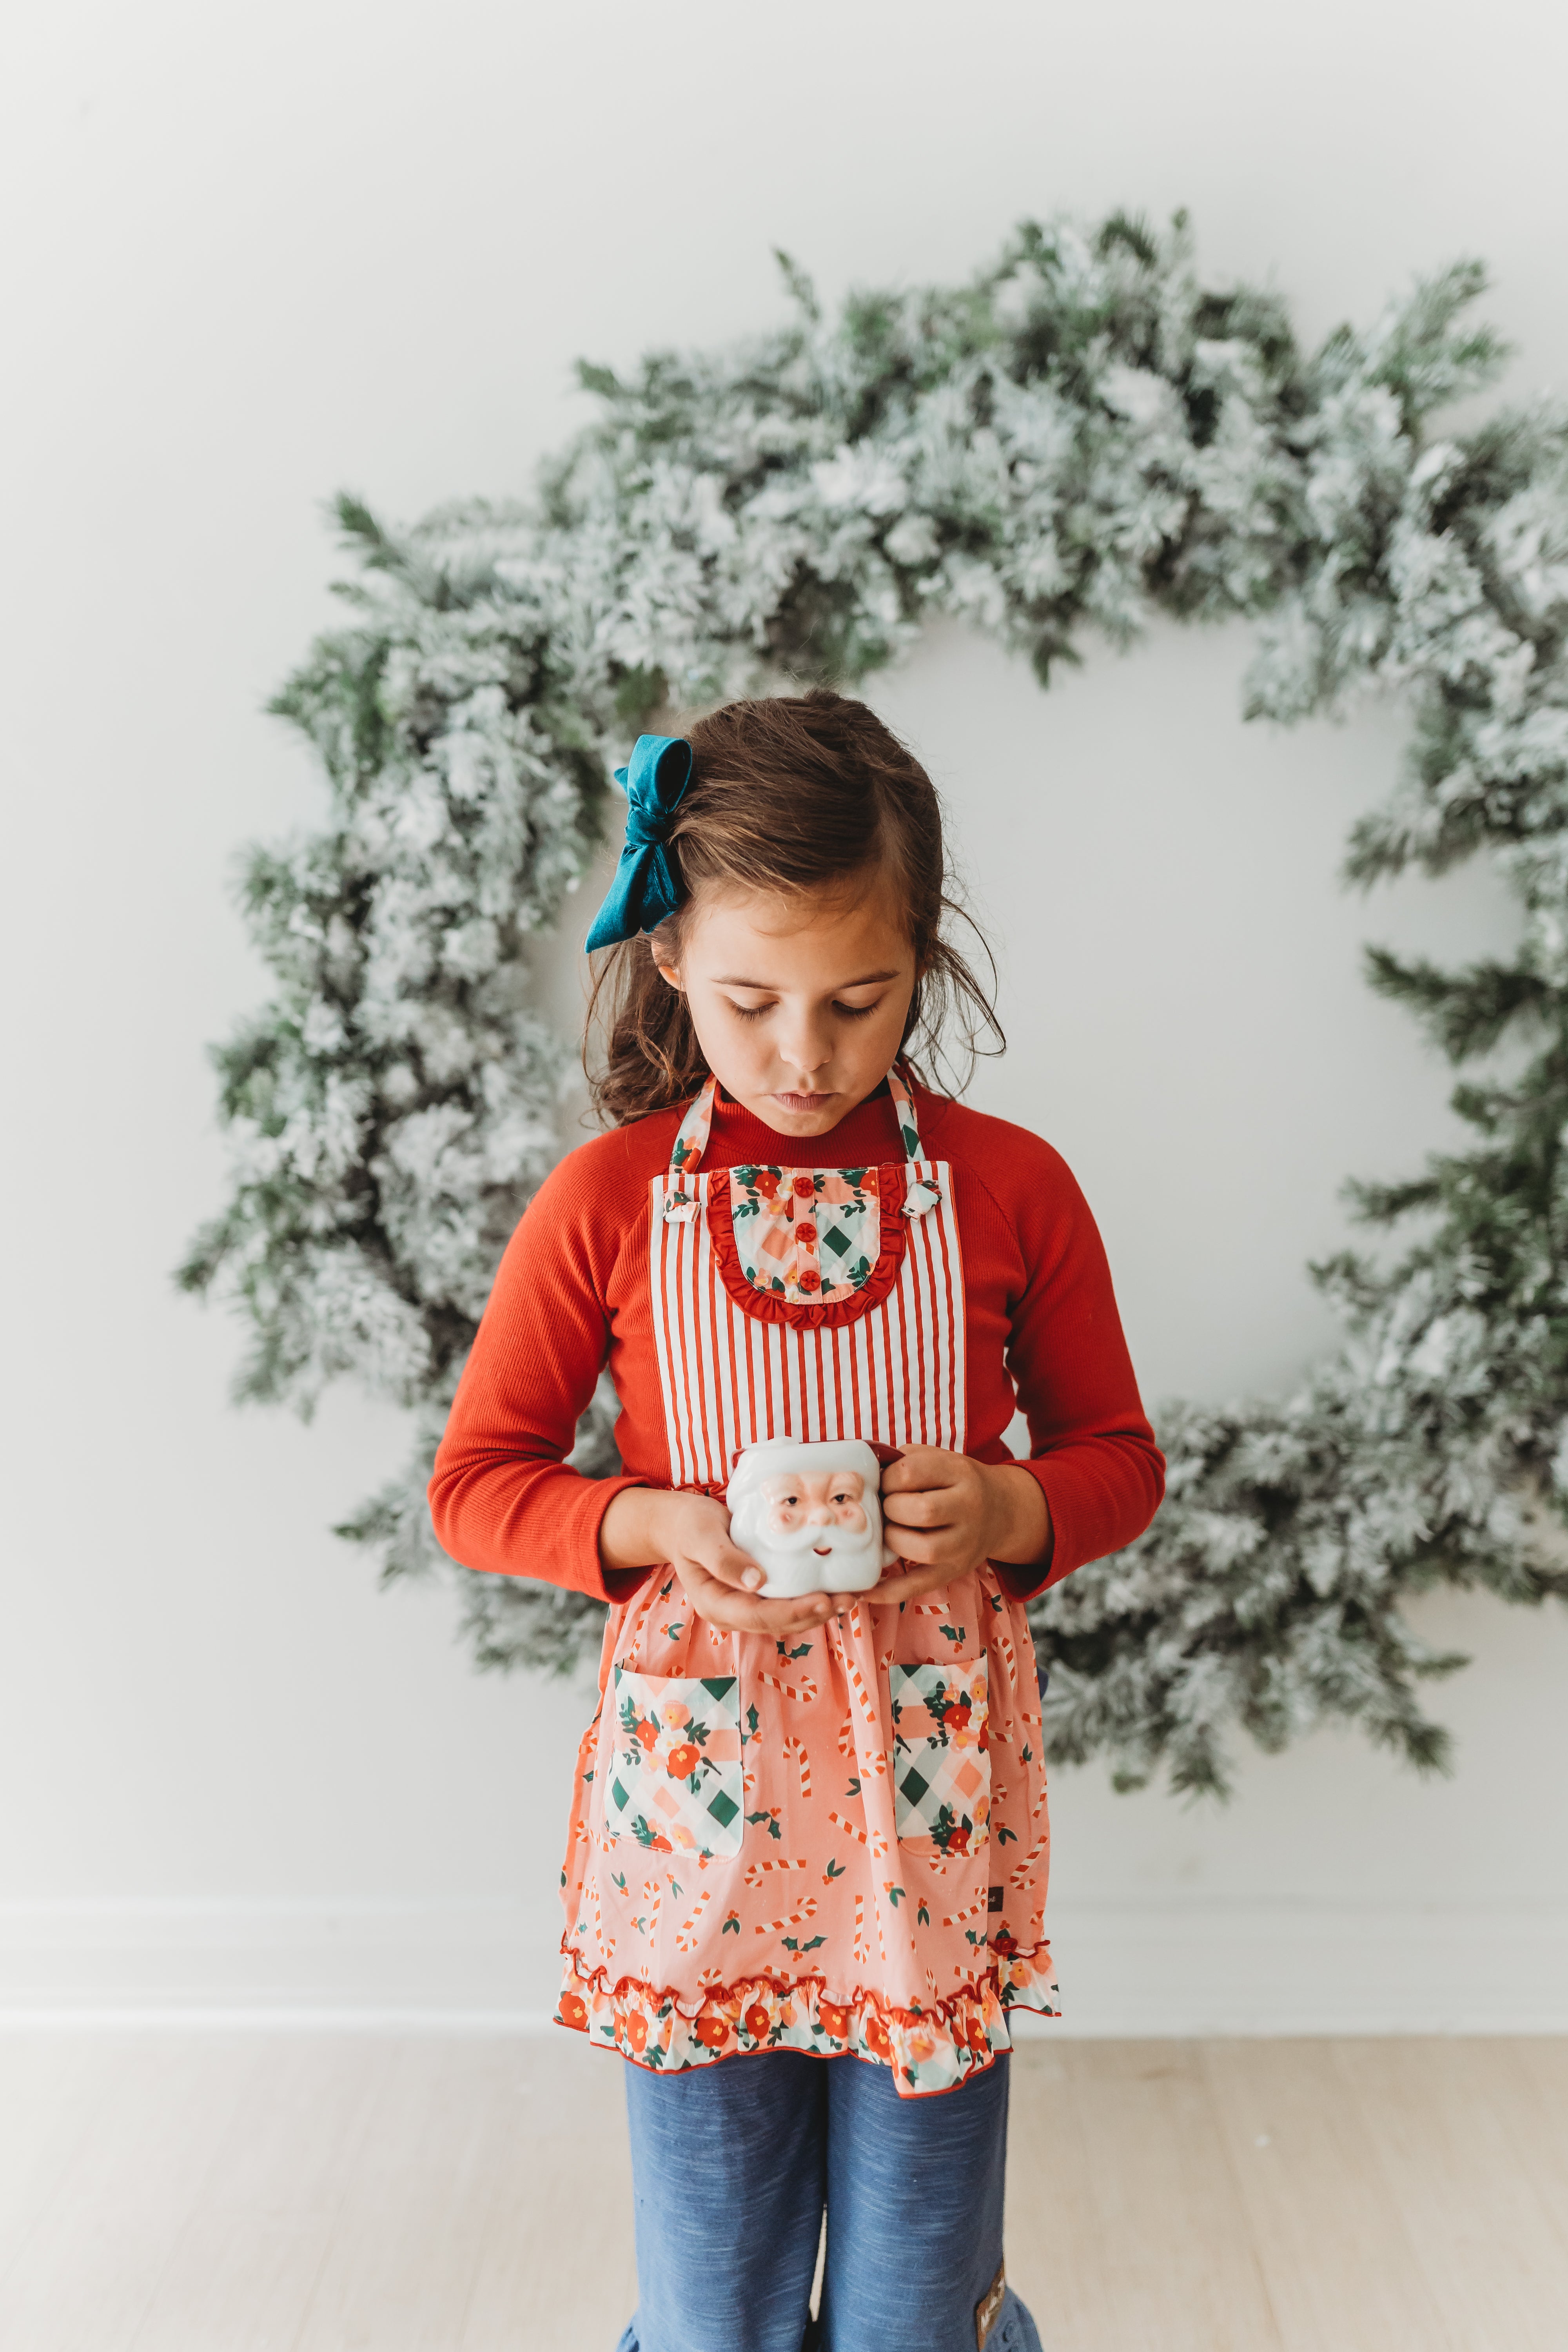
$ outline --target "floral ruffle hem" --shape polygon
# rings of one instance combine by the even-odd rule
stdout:
[[[734,2055],[784,2048],[826,2058],[847,2054],[893,2067],[900,2093],[921,2096],[949,2091],[1012,2046],[1007,2012],[1016,2008],[1060,2014],[1048,1942],[1030,1952],[997,1953],[986,1976],[928,2007],[901,2010],[870,1990],[836,1998],[818,1976],[786,1981],[761,1974],[710,1988],[694,2010],[673,1992],[628,1977],[609,1985],[605,1969],[585,1974],[574,1948],[563,1941],[564,1974],[555,2021],[648,2069],[683,2072]]]

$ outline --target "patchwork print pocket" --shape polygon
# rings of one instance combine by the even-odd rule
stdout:
[[[834,1304],[856,1295],[869,1280],[880,1253],[880,1208],[878,1168],[817,1171],[746,1165],[729,1171],[731,1219],[737,1258],[751,1286],[795,1304]]]
[[[734,1856],[741,1849],[742,1795],[739,1688],[737,1677],[688,1678],[645,1675],[617,1665],[614,1670],[613,1707],[605,1775],[605,1827],[607,1837],[631,1836],[647,1851],[691,1853],[708,1858]]]
[[[926,1856],[973,1853],[987,1843],[990,1804],[987,1660],[984,1656],[968,1662],[889,1667],[889,1695],[894,1739],[894,1774],[897,1833],[901,1845]]]

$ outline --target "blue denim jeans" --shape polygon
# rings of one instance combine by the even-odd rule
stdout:
[[[668,2077],[628,2063],[625,2067],[634,2179],[639,2307],[616,2352],[975,2352],[976,2310],[1001,2267],[1009,2060],[1004,2056],[947,2095],[900,2099],[889,2069],[849,2056],[826,2060],[787,2051],[733,2058]],[[1031,2315],[1009,2291],[988,2332],[985,2352],[1041,2352]],[[810,2320],[809,2302],[825,2208],[828,2224],[820,2317]]]

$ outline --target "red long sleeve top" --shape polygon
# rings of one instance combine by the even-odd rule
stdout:
[[[605,1573],[598,1553],[598,1528],[613,1496],[625,1486],[672,1484],[655,1344],[648,1253],[650,1181],[667,1168],[682,1112],[674,1108],[601,1136],[568,1154],[539,1190],[510,1241],[456,1396],[427,1491],[437,1536],[451,1557],[476,1570],[525,1576],[621,1602],[654,1570]],[[1025,1129],[918,1088],[915,1098],[926,1154],[951,1163],[965,1280],[967,1454],[990,1464],[1013,1461],[1005,1435],[1020,1407],[1027,1419],[1030,1453],[1021,1465],[1039,1480],[1050,1509],[1052,1545],[1039,1567],[998,1570],[1023,1598],[1132,1540],[1151,1521],[1163,1494],[1164,1463],[1140,1401],[1100,1237],[1079,1185],[1055,1149]],[[703,1165],[712,1168],[775,1163],[790,1149],[817,1167],[853,1167],[905,1157],[885,1087],[824,1136],[790,1143],[720,1092]],[[563,1461],[605,1363],[621,1405],[616,1433],[625,1470],[617,1478],[588,1480]]]

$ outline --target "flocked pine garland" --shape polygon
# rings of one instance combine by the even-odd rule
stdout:
[[[180,1279],[237,1293],[255,1331],[237,1393],[310,1411],[325,1382],[348,1372],[418,1415],[413,1460],[342,1532],[380,1549],[387,1577],[437,1570],[456,1579],[479,1663],[566,1668],[596,1638],[598,1605],[552,1588],[455,1570],[435,1546],[423,1495],[431,1454],[507,1235],[563,1145],[557,1109],[570,1051],[531,1007],[530,939],[553,925],[615,812],[606,776],[650,711],[721,700],[789,674],[853,684],[908,651],[931,615],[958,615],[1030,656],[1043,682],[1090,626],[1125,644],[1152,612],[1258,624],[1246,711],[1289,721],[1372,686],[1409,696],[1416,730],[1404,780],[1353,835],[1347,872],[1362,881],[1489,851],[1523,910],[1518,954],[1452,972],[1371,952],[1372,984],[1413,1007],[1456,1062],[1517,1037],[1521,1074],[1456,1090],[1476,1141],[1405,1184],[1350,1188],[1373,1224],[1424,1212],[1392,1271],[1349,1252],[1310,1271],[1344,1317],[1346,1344],[1286,1405],[1160,1410],[1169,1499],[1142,1540],[1072,1578],[1034,1610],[1055,1757],[1107,1756],[1121,1780],[1221,1787],[1235,1726],[1272,1749],[1324,1717],[1348,1718],[1419,1763],[1441,1760],[1446,1738],[1420,1712],[1418,1678],[1447,1670],[1400,1614],[1406,1596],[1443,1580],[1531,1601],[1568,1591],[1561,1520],[1568,1515],[1568,418],[1536,408],[1444,437],[1426,420],[1493,376],[1501,347],[1467,318],[1483,273],[1462,264],[1309,356],[1275,295],[1203,283],[1181,218],[1163,238],[1120,215],[1095,230],[1027,225],[970,286],[855,297],[830,320],[789,264],[793,323],[720,352],[652,354],[628,382],[585,368],[603,411],[523,507],[459,504],[395,533],[347,498],[338,512],[359,562],[345,627],[321,639],[275,704],[317,745],[332,794],[326,830],[248,857],[244,901],[279,993],[216,1056],[237,1160],[231,1204],[198,1235]],[[602,1400],[574,1457],[591,1471],[613,1463]]]

